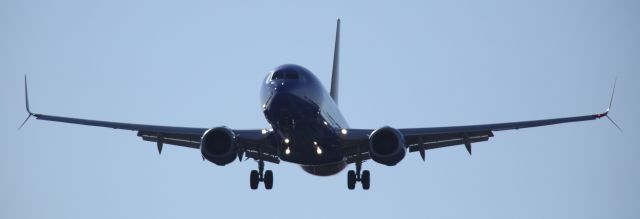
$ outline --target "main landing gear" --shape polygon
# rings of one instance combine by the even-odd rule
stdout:
[[[349,170],[348,173],[348,189],[351,190],[355,189],[355,185],[357,181],[361,182],[363,190],[368,190],[370,187],[370,174],[369,170],[367,170],[361,171],[362,167],[362,161],[356,161],[356,170]]]
[[[266,190],[271,190],[273,186],[273,172],[270,170],[264,171],[264,161],[259,159],[258,164],[258,170],[252,170],[250,174],[250,186],[252,190],[258,189],[258,185],[261,180],[264,184]]]

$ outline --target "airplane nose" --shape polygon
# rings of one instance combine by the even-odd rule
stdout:
[[[285,90],[289,89],[285,86],[276,86],[272,92],[271,93],[266,104],[265,104],[267,108],[270,108],[275,105],[281,105],[287,102],[289,98],[290,94]]]
[[[277,94],[279,93],[282,94],[284,93],[295,94],[297,89],[299,88],[299,83],[298,85],[295,81],[281,80],[282,81],[278,81],[274,82],[273,92]]]
[[[275,105],[280,105],[278,108],[287,107],[292,104],[295,105],[296,101],[297,100],[302,98],[305,88],[300,84],[293,81],[281,80],[271,82],[271,90],[269,95],[265,104],[265,108],[270,108]]]

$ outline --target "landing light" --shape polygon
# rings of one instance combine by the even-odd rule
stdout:
[[[341,129],[341,133],[344,135],[346,135],[348,133],[347,130],[348,129]]]
[[[288,146],[285,150],[285,154],[288,155],[292,152],[291,151],[289,147]]]
[[[321,155],[323,153],[322,149],[318,146],[316,149],[316,153],[319,155]]]
[[[284,141],[285,144],[289,144],[290,143],[290,139],[289,138],[285,138]]]
[[[265,129],[262,129],[261,132],[263,135],[268,133],[269,132]]]

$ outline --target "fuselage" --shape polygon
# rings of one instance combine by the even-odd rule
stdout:
[[[262,84],[261,93],[261,104],[266,119],[271,126],[276,137],[276,143],[280,159],[284,161],[300,164],[306,172],[314,175],[325,176],[336,174],[346,167],[343,154],[340,149],[339,136],[341,130],[348,128],[347,123],[338,109],[337,105],[325,89],[316,76],[304,67],[292,64],[279,66],[267,75]]]

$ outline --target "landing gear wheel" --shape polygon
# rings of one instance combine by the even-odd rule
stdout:
[[[360,179],[362,186],[363,190],[368,190],[370,187],[370,172],[368,170],[364,170],[361,176],[361,179]]]
[[[257,189],[260,182],[263,182],[265,186],[265,189],[269,190],[272,189],[273,185],[273,172],[270,170],[265,171],[264,168],[264,161],[262,160],[258,160],[258,170],[252,170],[250,174],[250,186],[252,190],[256,190]]]
[[[356,176],[355,171],[351,170],[349,170],[348,173],[348,188],[349,190],[353,190],[355,188],[356,180]]]
[[[259,174],[257,170],[252,170],[250,174],[250,186],[252,190],[254,190],[258,188],[259,180],[260,182],[259,175]]]
[[[355,162],[356,166],[356,170],[349,170],[348,173],[348,189],[352,191],[355,187],[356,182],[361,182],[363,190],[368,190],[370,187],[370,172],[371,171],[367,170],[362,171],[362,161],[360,159]]]
[[[267,170],[265,173],[263,181],[264,181],[264,185],[267,190],[271,190],[273,186],[273,172],[271,170]]]

